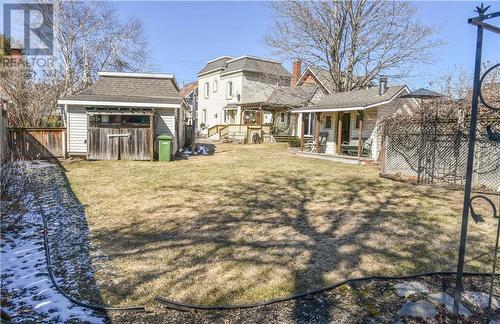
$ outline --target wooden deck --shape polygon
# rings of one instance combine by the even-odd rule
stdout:
[[[363,164],[371,162],[374,162],[374,160],[367,157],[363,157],[360,159],[356,156],[352,156],[332,154],[318,153],[310,152],[298,151],[296,156],[311,158],[326,160],[344,163],[351,164]]]

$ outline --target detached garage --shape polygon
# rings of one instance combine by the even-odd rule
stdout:
[[[87,89],[78,94],[61,98],[58,102],[64,109],[64,118],[67,129],[67,154],[71,156],[82,156],[91,160],[153,160],[157,155],[157,136],[162,135],[168,135],[173,137],[173,153],[184,146],[184,127],[187,106],[180,94],[179,88],[173,75],[165,74],[110,72],[100,72],[98,81]]]

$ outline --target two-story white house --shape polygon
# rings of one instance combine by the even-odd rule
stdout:
[[[226,133],[230,131],[246,139],[251,129],[258,129],[261,137],[263,134],[263,127],[266,122],[262,111],[242,109],[242,105],[257,102],[265,102],[277,87],[290,85],[292,76],[279,62],[267,59],[250,56],[235,57],[223,56],[208,62],[197,75],[199,89],[197,127],[211,138],[218,139],[221,135],[221,129],[225,128]]]

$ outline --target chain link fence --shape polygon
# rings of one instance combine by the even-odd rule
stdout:
[[[418,183],[432,183],[443,184],[455,187],[463,187],[465,183],[469,134],[467,127],[469,120],[445,119],[437,118],[423,118],[419,120],[403,120],[395,118],[384,121],[383,128],[382,175],[407,180]],[[491,140],[488,135],[487,129],[499,131],[500,127],[500,118],[481,118],[478,124],[475,152],[473,182],[474,189],[478,190],[497,191],[500,187],[500,142]]]

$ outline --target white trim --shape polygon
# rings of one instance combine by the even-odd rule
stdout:
[[[98,71],[98,76],[120,77],[130,77],[143,78],[164,79],[172,79],[173,83],[177,90],[178,91],[180,92],[180,88],[173,74],[151,73],[146,73],[124,72],[101,71],[100,71],[99,73]]]
[[[227,61],[227,63],[236,61],[242,59],[246,58],[263,61],[274,63],[281,64],[281,62],[274,60],[269,59],[255,56],[248,55],[244,55],[239,57],[238,57]]]
[[[198,72],[197,76],[200,77],[204,75],[209,74],[213,72],[215,72],[219,70],[223,70],[226,68],[224,67],[218,67],[220,68],[216,68],[205,72],[199,73]]]
[[[215,61],[225,58],[234,59],[234,57],[232,56],[225,55],[223,56],[222,56],[212,60],[205,62],[208,63],[215,62]]]
[[[77,105],[84,106],[82,105],[97,106],[109,106],[132,107],[156,108],[180,108],[182,104],[171,104],[151,103],[129,102],[122,102],[100,101],[91,101],[69,100],[58,100],[57,102],[58,104]]]
[[[127,77],[148,78],[158,78],[173,79],[174,75],[173,74],[153,73],[146,73],[124,72],[102,71],[100,71],[99,73],[98,71],[98,76],[106,76],[123,77]]]
[[[364,110],[382,105],[389,103],[396,99],[403,90],[409,91],[408,87],[406,85],[392,97],[388,100],[366,106],[351,107],[337,108],[321,108],[315,109],[301,108],[290,111],[293,113],[308,112],[328,112],[349,111]]]

